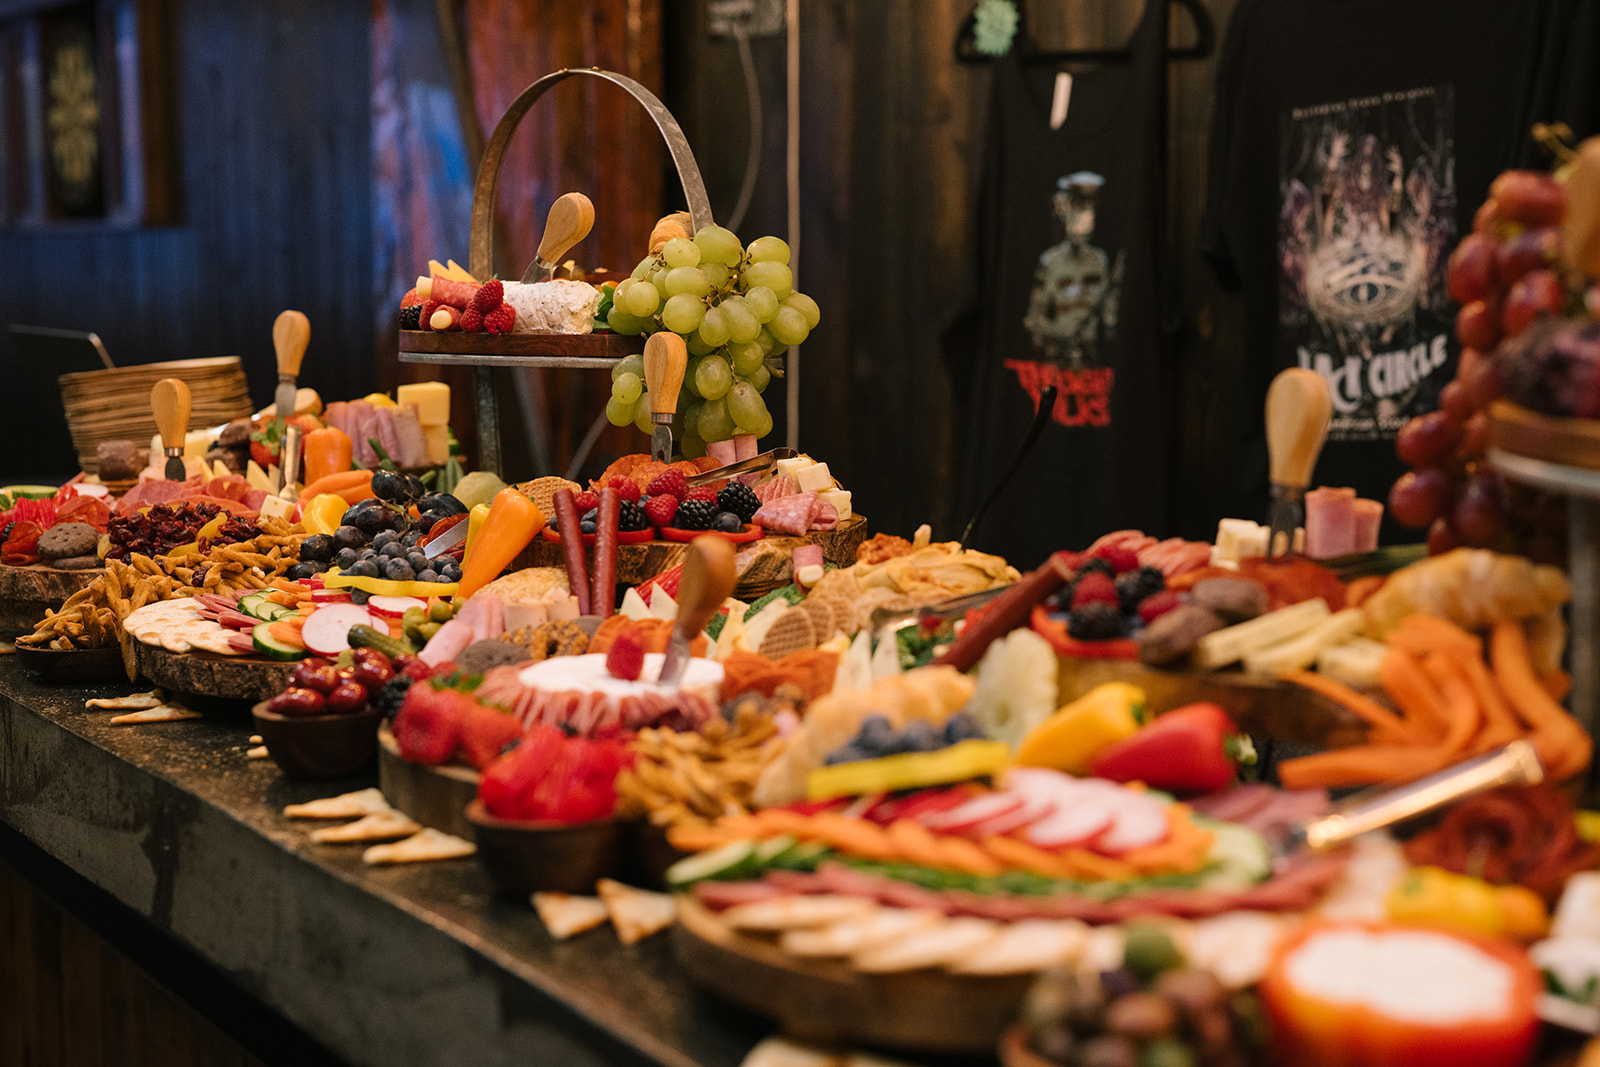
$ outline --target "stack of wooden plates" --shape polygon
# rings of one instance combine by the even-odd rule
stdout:
[[[193,396],[189,427],[211,427],[252,414],[253,408],[240,358],[232,356],[155,363],[60,375],[58,380],[71,435],[83,471],[97,474],[97,448],[101,441],[128,439],[144,444],[158,432],[147,398],[153,385],[162,378],[179,378],[188,385]]]

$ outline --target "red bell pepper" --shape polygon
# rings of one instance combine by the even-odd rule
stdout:
[[[1256,756],[1249,740],[1223,708],[1214,703],[1202,702],[1181,707],[1160,715],[1133,734],[1115,742],[1098,752],[1091,761],[1090,772],[1094,777],[1120,782],[1140,781],[1151,787],[1177,793],[1205,793],[1221,790],[1233,782],[1239,763],[1253,763]]]
[[[1279,943],[1259,988],[1273,1036],[1273,1062],[1305,1067],[1516,1067],[1526,1062],[1540,1028],[1535,1004],[1543,984],[1525,952],[1518,946],[1438,931],[1379,924],[1311,923]]]

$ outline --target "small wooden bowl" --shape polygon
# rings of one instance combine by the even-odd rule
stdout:
[[[54,684],[80,685],[127,680],[120,647],[116,645],[98,649],[64,650],[16,645],[16,652],[19,661],[43,683]]]
[[[285,716],[267,710],[263,701],[252,708],[256,730],[261,735],[271,757],[288,777],[302,779],[337,779],[351,776],[371,766],[377,750],[377,727],[383,713],[375,705],[355,714],[304,716]]]
[[[690,855],[677,849],[668,842],[665,829],[651,823],[646,819],[639,819],[632,824],[634,853],[641,882],[648,888],[659,890],[667,889],[666,872],[674,864]]]
[[[465,807],[465,816],[474,829],[478,858],[499,894],[524,899],[533,892],[562,892],[576,894],[594,894],[597,879],[618,875],[624,860],[624,825],[611,818],[576,824],[500,819],[489,814],[480,799],[475,799]]]

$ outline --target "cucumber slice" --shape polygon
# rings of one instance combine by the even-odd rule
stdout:
[[[1271,850],[1262,835],[1247,827],[1233,823],[1197,818],[1196,822],[1214,834],[1207,871],[1202,884],[1205,889],[1231,890],[1248,888],[1270,877],[1273,865]]]
[[[791,849],[798,847],[798,839],[788,833],[776,837],[762,840],[756,846],[753,858],[758,868],[764,870],[773,865],[778,858]]]
[[[251,632],[255,648],[266,658],[283,661],[291,661],[306,657],[306,650],[286,644],[273,637],[270,632],[270,621],[263,621],[255,626]]]
[[[670,888],[683,889],[699,881],[712,880],[734,881],[752,876],[758,869],[755,860],[755,845],[746,839],[713,850],[688,857],[676,863],[666,871],[666,880]]]
[[[799,842],[791,848],[774,856],[767,864],[767,868],[808,872],[814,871],[821,861],[829,855],[831,851],[827,846],[819,842]]]
[[[297,613],[295,608],[269,600],[267,591],[258,590],[240,598],[238,603],[240,612],[265,621],[275,621],[288,615]]]
[[[18,498],[41,499],[49,499],[54,497],[60,488],[55,486],[28,484],[18,484],[0,488],[0,492],[14,500]]]

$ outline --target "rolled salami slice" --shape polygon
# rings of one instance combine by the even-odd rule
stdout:
[[[837,510],[828,502],[819,498],[812,516],[809,529],[824,531],[837,529],[839,518]]]
[[[429,300],[463,309],[469,306],[480,287],[476,284],[464,282],[434,274],[431,278],[418,277],[416,286],[418,293],[425,301]]]
[[[752,518],[752,522],[763,527],[765,531],[797,535],[803,534],[809,530],[819,502],[816,492],[806,492],[779,497],[764,503]]]

